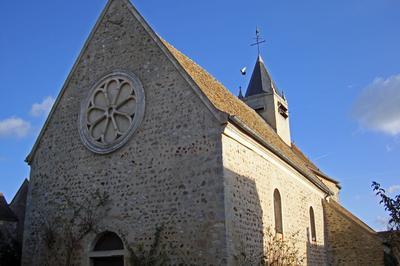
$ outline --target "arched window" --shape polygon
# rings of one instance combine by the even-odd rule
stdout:
[[[314,242],[316,242],[316,235],[315,220],[314,211],[312,207],[310,207],[309,212],[310,218],[311,234],[311,240]]]
[[[118,236],[118,235],[112,232],[104,232],[98,239],[94,245],[93,251],[90,254],[91,261],[91,265],[96,266],[124,266],[124,245],[122,241]]]
[[[279,189],[275,189],[274,194],[274,207],[275,225],[275,229],[276,233],[278,233],[282,234],[283,232],[282,210],[281,199],[281,198],[280,194],[278,190]]]

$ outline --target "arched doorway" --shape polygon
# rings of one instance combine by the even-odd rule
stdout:
[[[105,232],[100,236],[94,245],[92,252],[90,253],[91,265],[94,266],[124,266],[124,245],[122,241],[116,233],[110,232]]]

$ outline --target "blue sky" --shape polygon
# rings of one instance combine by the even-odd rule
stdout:
[[[134,4],[158,33],[205,68],[236,95],[240,86],[246,87],[250,76],[242,77],[238,69],[245,66],[252,70],[256,58],[257,50],[249,45],[253,40],[256,25],[260,28],[266,43],[262,48],[262,55],[279,89],[284,91],[289,101],[291,120],[292,138],[299,147],[329,175],[342,183],[341,200],[343,205],[376,229],[384,229],[383,223],[387,216],[371,191],[370,185],[373,180],[380,182],[393,193],[400,193],[400,15],[400,2],[396,0],[350,0],[328,1],[313,0],[295,1],[250,0],[246,1],[227,0],[179,1],[134,0]],[[58,94],[91,29],[105,4],[105,0],[88,1],[76,0],[62,1],[46,0],[36,1],[21,0],[17,1],[1,1],[0,37],[0,188],[9,202],[25,177],[29,177],[29,168],[24,162],[42,126],[53,100]]]

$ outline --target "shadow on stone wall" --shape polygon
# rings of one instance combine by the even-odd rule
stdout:
[[[306,259],[307,265],[325,265],[326,263],[326,249],[324,245],[317,244],[316,242],[311,241],[310,236],[310,229],[308,226],[306,229],[307,240],[306,253]]]
[[[273,265],[286,265],[287,260],[280,264],[282,261],[275,261],[277,256],[272,255],[271,260],[271,253],[266,251],[267,249],[277,251],[282,243],[276,240],[272,240],[275,236],[274,224],[264,224],[264,219],[269,216],[273,220],[274,215],[273,204],[273,195],[267,200],[271,200],[270,209],[263,209],[256,182],[247,177],[234,172],[228,169],[224,169],[225,173],[226,191],[226,208],[227,218],[226,222],[229,242],[228,249],[229,265],[267,265],[265,260],[268,255],[270,260],[277,264],[270,264]],[[296,259],[301,260],[308,265],[326,265],[326,256],[325,241],[321,240],[317,241],[319,244],[310,240],[309,228],[305,228],[298,232],[291,235],[284,233],[283,241],[289,247],[285,254],[286,259],[291,260]],[[292,246],[298,244],[303,247],[298,249]],[[301,236],[304,234],[307,236],[307,239]],[[270,246],[272,241],[273,248]]]
[[[264,235],[263,212],[255,181],[225,168],[224,170],[226,186],[225,191],[226,202],[225,211],[227,215],[226,220],[228,244],[228,260],[234,265],[259,265],[263,258],[264,252]]]
[[[16,266],[20,265],[21,250],[21,246],[19,242],[16,237],[17,233],[17,221],[0,221],[0,266]]]

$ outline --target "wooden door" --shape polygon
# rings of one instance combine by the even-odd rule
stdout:
[[[119,257],[109,257],[97,258],[93,258],[93,266],[124,266],[124,261],[122,256],[117,256]]]

